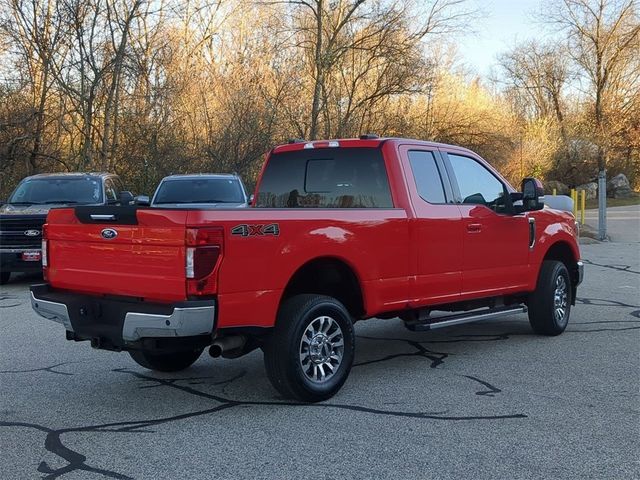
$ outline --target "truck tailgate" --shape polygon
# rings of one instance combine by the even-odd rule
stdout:
[[[54,288],[67,289],[79,292],[128,296],[168,302],[184,300],[186,296],[185,269],[185,230],[186,212],[175,210],[130,209],[129,220],[119,222],[117,217],[113,222],[99,223],[87,223],[86,206],[83,215],[76,214],[79,209],[53,209],[47,218],[46,235],[48,243],[48,281]],[[114,211],[112,207],[95,207],[90,211],[95,213]]]

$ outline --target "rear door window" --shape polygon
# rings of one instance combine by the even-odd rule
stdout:
[[[261,181],[256,206],[264,208],[393,208],[387,173],[381,151],[376,148],[325,148],[300,150],[275,154],[270,157]]]
[[[421,198],[430,203],[446,203],[445,191],[441,175],[434,154],[429,151],[409,151],[408,156],[418,192]]]

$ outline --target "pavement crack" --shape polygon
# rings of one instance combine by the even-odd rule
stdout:
[[[589,298],[579,297],[575,299],[577,303],[587,305],[594,306],[613,307],[636,308],[640,308],[640,306],[609,299]]]
[[[61,366],[80,362],[74,361],[72,362],[62,362],[54,365],[43,367],[30,369],[18,370],[8,370],[0,371],[0,374],[13,374],[30,373],[44,371],[60,375],[71,376],[75,375],[73,373],[56,371],[54,369]]]
[[[62,443],[61,434],[77,431],[91,431],[91,427],[86,427],[57,430],[33,423],[21,422],[12,422],[0,421],[0,427],[11,427],[30,428],[46,433],[45,443],[44,445],[46,450],[66,461],[67,465],[58,469],[52,469],[45,461],[41,461],[37,469],[40,473],[46,474],[43,479],[55,479],[65,474],[77,471],[84,471],[99,474],[109,478],[128,480],[133,478],[110,470],[97,468],[87,465],[85,456],[67,447]]]
[[[408,339],[396,338],[391,339],[361,336],[356,337],[371,340],[379,340],[386,341],[391,340],[405,343],[416,350],[413,352],[405,352],[388,355],[382,358],[356,363],[352,366],[355,367],[363,366],[387,361],[402,357],[421,357],[426,358],[431,361],[430,368],[435,368],[444,363],[444,361],[450,354],[448,353],[432,351],[424,347],[420,342]]]
[[[230,399],[200,391],[191,387],[180,385],[124,368],[113,370],[116,372],[128,374],[143,380],[161,382],[165,387],[173,388],[198,397],[210,399],[225,404],[228,408],[240,406],[265,406],[298,407],[313,409],[337,409],[353,411],[377,415],[406,418],[412,418],[449,421],[518,419],[529,418],[525,414],[481,415],[449,415],[446,411],[434,412],[412,412],[378,409],[355,405],[331,403],[313,403],[278,401],[259,401]]]
[[[212,382],[204,382],[201,380],[207,380],[215,378],[214,376],[188,377],[165,379],[163,379],[165,382],[174,383],[182,381],[187,382],[191,385],[195,385],[202,384],[218,386],[219,385],[226,385],[231,383],[243,377],[247,373],[243,371],[238,374],[230,378],[218,381]],[[145,389],[156,388],[164,385],[165,384],[154,383],[156,384],[144,385],[138,388]]]
[[[483,396],[487,396],[494,397],[498,393],[502,392],[502,390],[492,385],[486,381],[480,379],[476,377],[468,375],[463,375],[463,376],[476,382],[488,388],[490,390],[482,390],[475,393],[476,395]]]
[[[619,271],[635,274],[640,274],[640,271],[631,270],[631,266],[627,265],[618,265],[602,264],[590,261],[591,260],[581,259],[585,264],[602,267],[603,268],[607,268]]]

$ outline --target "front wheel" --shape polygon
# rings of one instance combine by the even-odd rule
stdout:
[[[568,323],[572,301],[572,296],[571,280],[566,266],[562,262],[551,260],[543,262],[535,291],[530,296],[528,304],[530,324],[535,333],[550,336],[560,335],[566,328]]]
[[[163,372],[175,372],[183,370],[192,365],[201,355],[203,349],[165,353],[153,353],[142,350],[128,351],[133,360],[141,366],[148,369]]]
[[[334,298],[320,295],[303,294],[292,297],[285,301],[279,311],[276,325],[270,337],[263,348],[266,371],[271,383],[283,396],[309,402],[316,402],[330,398],[342,387],[348,376],[353,362],[355,346],[355,336],[350,315],[344,306]]]
[[[0,285],[4,285],[4,284],[8,283],[11,276],[11,272],[9,271],[1,271],[0,274]]]

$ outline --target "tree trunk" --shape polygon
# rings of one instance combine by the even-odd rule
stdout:
[[[101,151],[100,152],[100,165],[102,172],[110,168],[110,155],[112,152],[111,144],[112,140],[112,120],[118,108],[119,94],[118,90],[120,82],[120,76],[124,62],[124,58],[131,22],[141,2],[137,0],[132,7],[125,21],[122,33],[122,37],[119,44],[114,58],[112,79],[105,107],[105,112]]]
[[[93,108],[94,98],[94,92],[92,87],[83,115],[82,143],[79,170],[85,170],[88,165],[90,166],[92,162],[92,152],[93,148],[92,141]]]
[[[324,82],[323,47],[323,0],[317,0],[316,23],[316,40],[314,65],[315,69],[315,79],[312,105],[310,130],[309,135],[311,141],[317,139],[318,123],[318,119],[320,111],[320,102],[322,90],[322,86]]]
[[[37,163],[41,148],[42,140],[45,124],[45,111],[47,90],[48,74],[46,67],[45,68],[42,81],[39,103],[36,114],[36,129],[34,133],[34,144],[29,159],[29,176],[39,172]]]

